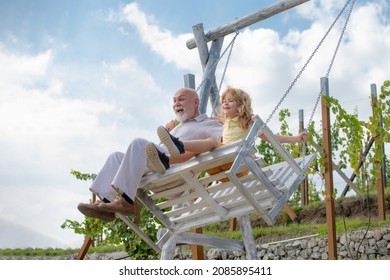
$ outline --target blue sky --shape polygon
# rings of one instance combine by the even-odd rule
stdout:
[[[183,85],[183,74],[194,73],[198,85],[202,72],[197,51],[187,49],[185,42],[192,37],[192,26],[201,22],[206,31],[247,15],[277,1],[234,0],[202,1],[117,1],[89,0],[47,1],[0,0],[0,126],[1,130],[0,185],[2,192],[0,199],[0,237],[6,225],[23,226],[45,236],[41,241],[17,238],[0,247],[81,247],[83,238],[59,227],[67,219],[82,221],[83,217],[77,210],[77,203],[90,200],[89,183],[76,180],[70,173],[71,169],[96,174],[110,152],[124,151],[131,140],[140,136],[157,142],[155,128],[174,117],[171,108],[172,94]],[[252,95],[255,112],[265,119],[271,112],[344,4],[334,0],[312,1],[244,29],[237,38],[223,86],[231,85],[244,88]],[[390,72],[390,43],[389,4],[385,0],[357,2],[330,76],[330,92],[350,111],[357,110],[362,119],[368,118],[371,111],[369,104],[370,83],[376,83],[379,88]],[[290,108],[293,120],[290,126],[292,133],[298,129],[298,110],[303,109],[308,119],[319,91],[319,79],[325,74],[342,26],[338,23],[329,38],[280,108]],[[218,83],[222,73],[224,60],[222,59],[216,74]],[[269,125],[277,132],[278,124],[275,117]],[[230,42],[232,36],[226,36],[225,45]]]

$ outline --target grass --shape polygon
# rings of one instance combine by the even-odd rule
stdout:
[[[300,224],[292,223],[285,226],[279,226],[259,227],[253,228],[253,232],[255,239],[261,238],[263,243],[273,242],[316,234],[317,234],[321,237],[327,237],[328,228],[327,224],[319,224],[315,223],[311,224]],[[350,234],[353,232],[360,230],[372,229],[384,227],[390,227],[390,220],[380,221],[372,220],[370,221],[366,220],[342,218],[336,218],[335,222],[336,232],[338,236],[346,233]],[[239,230],[235,231],[216,231],[215,227],[209,228],[205,227],[204,233],[209,234],[213,234],[217,236],[236,239],[241,239],[241,233]],[[219,227],[222,228],[227,227],[220,222]]]
[[[0,256],[60,256],[77,254],[80,249],[71,249],[49,248],[44,249],[34,248],[27,248],[23,249],[0,249]],[[113,246],[104,246],[90,247],[87,253],[100,253],[98,254],[124,251],[124,246],[117,246],[111,245]]]

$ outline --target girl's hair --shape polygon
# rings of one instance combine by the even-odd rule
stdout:
[[[251,99],[248,93],[247,93],[243,90],[236,88],[230,87],[230,86],[222,93],[221,98],[221,100],[224,100],[227,94],[229,94],[234,98],[237,103],[239,126],[244,129],[248,129],[252,124],[252,118],[253,112],[251,104]],[[219,116],[220,115],[222,118],[223,114],[223,110],[221,105]]]

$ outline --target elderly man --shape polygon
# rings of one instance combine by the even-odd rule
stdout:
[[[103,200],[92,204],[80,203],[77,208],[86,216],[97,218],[110,222],[114,220],[116,212],[126,215],[130,215],[134,213],[134,205],[133,203],[143,175],[151,171],[155,171],[146,154],[146,147],[149,141],[141,138],[137,138],[132,141],[127,149],[126,153],[116,152],[109,156],[93,183],[90,190]],[[199,97],[194,89],[182,88],[176,92],[173,98],[173,109],[180,124],[172,129],[170,133],[181,140],[214,138],[219,141],[221,140],[222,130],[222,125],[218,120],[210,118],[205,114],[200,114],[199,109]],[[185,161],[195,155],[187,152],[170,163],[173,164]],[[169,152],[165,146],[156,145],[160,157]]]

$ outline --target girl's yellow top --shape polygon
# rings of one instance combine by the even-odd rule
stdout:
[[[224,124],[223,129],[223,144],[227,144],[245,138],[249,132],[250,128],[246,129],[241,128],[238,124],[239,124],[238,117],[234,117],[236,118],[227,118]]]

